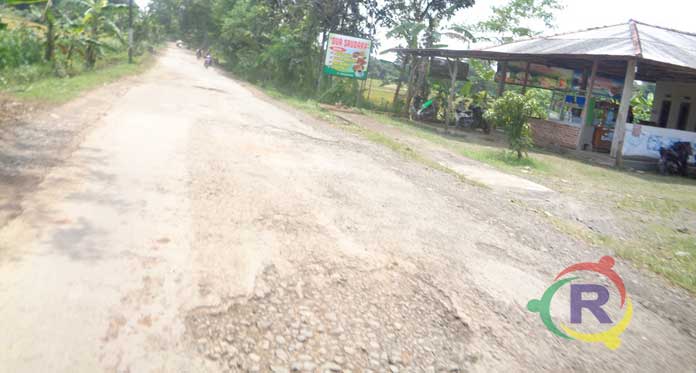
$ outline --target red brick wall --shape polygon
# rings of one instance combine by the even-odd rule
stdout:
[[[569,125],[562,124],[546,120],[536,119],[530,120],[532,135],[535,146],[551,148],[559,147],[575,149],[580,132],[580,128]]]

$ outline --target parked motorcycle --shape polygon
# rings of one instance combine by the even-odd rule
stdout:
[[[420,97],[416,97],[413,102],[412,113],[412,117],[415,117],[416,120],[423,121],[435,121],[437,118],[437,106],[433,99],[422,102],[422,99]]]
[[[473,106],[472,110],[474,122],[474,128],[481,128],[485,134],[490,134],[491,130],[491,126],[489,122],[485,119],[484,114],[485,113],[483,108],[479,106]]]
[[[489,134],[491,131],[491,127],[489,123],[485,120],[484,113],[483,109],[479,106],[473,106],[469,110],[465,110],[461,108],[456,109],[455,115],[457,126],[467,130],[471,130],[481,128],[485,134]]]
[[[660,159],[658,162],[658,171],[663,175],[677,175],[688,176],[688,159],[693,153],[691,142],[675,142],[668,148],[660,148]]]
[[[461,107],[455,108],[455,122],[457,126],[463,129],[468,129],[473,128],[474,123],[473,118],[473,114],[471,110],[465,110]]]

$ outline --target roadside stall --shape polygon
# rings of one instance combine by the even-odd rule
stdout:
[[[529,86],[553,91],[547,119],[537,119],[532,122],[533,139],[537,145],[569,148],[581,150],[610,152],[619,165],[623,156],[656,159],[660,157],[660,148],[668,148],[677,141],[689,142],[696,154],[696,105],[691,102],[696,98],[696,35],[632,21],[628,23],[545,37],[529,39],[480,50],[422,49],[396,49],[399,53],[450,58],[470,58],[492,60],[498,63],[497,79],[501,95],[507,84],[521,85],[524,92]],[[655,97],[649,120],[637,121],[632,114],[631,102],[634,94],[634,84],[636,80],[655,84]]]
[[[586,97],[589,76],[583,71],[534,63],[516,62],[508,62],[504,69],[499,70],[496,79],[499,83],[502,75],[506,75],[504,84],[549,90],[552,92],[551,103],[548,109],[548,116],[546,120],[535,119],[534,137],[538,146],[560,146],[570,148],[576,148],[583,124],[591,127],[589,144],[583,144],[583,150],[610,151],[611,144],[623,88],[623,83],[619,78],[606,76],[595,76],[592,95],[588,104]],[[583,120],[586,108],[588,110]]]

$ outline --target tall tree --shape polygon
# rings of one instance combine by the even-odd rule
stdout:
[[[421,46],[427,48],[432,48],[438,40],[438,27],[440,23],[448,20],[458,12],[474,5],[475,0],[396,0],[386,3],[384,11],[384,24],[391,27],[402,23],[409,22],[426,25]],[[430,59],[413,57],[410,62],[410,71],[405,110],[409,110],[416,90],[422,94],[427,90],[425,77],[429,68]]]
[[[408,21],[396,26],[387,33],[387,37],[400,39],[401,41],[405,43],[405,47],[413,49],[418,48],[420,35],[426,28],[426,24]],[[399,56],[401,63],[399,77],[391,105],[396,109],[402,84],[406,76],[406,68],[412,57],[408,55]]]
[[[125,11],[128,7],[124,4],[112,4],[105,0],[81,0],[80,2],[84,7],[84,11],[81,22],[85,33],[87,37],[87,46],[85,54],[85,63],[88,68],[92,68],[95,66],[100,49],[104,45],[101,40],[104,35],[108,34],[116,36],[124,46],[126,43],[120,30],[113,20],[112,15],[117,11]]]
[[[41,14],[41,20],[46,26],[46,39],[44,57],[45,61],[53,61],[54,57],[55,41],[55,28],[54,5],[53,0],[6,0],[5,3],[10,6],[22,6],[34,4],[43,4],[43,10]]]
[[[536,36],[541,32],[533,26],[536,23],[540,23],[548,29],[554,28],[555,12],[562,9],[563,7],[558,0],[509,0],[509,2],[502,6],[492,6],[493,15],[489,19],[479,23],[478,28],[483,34],[481,38],[487,37],[500,43],[505,43],[510,42],[515,38]]]

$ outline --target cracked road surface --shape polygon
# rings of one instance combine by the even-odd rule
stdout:
[[[606,253],[558,232],[545,217],[525,207],[525,199],[545,199],[544,191],[515,198],[515,192],[470,185],[453,176],[404,157],[335,124],[324,123],[270,99],[211,69],[207,70],[188,52],[170,47],[148,73],[96,90],[42,118],[40,114],[16,130],[24,145],[12,147],[3,163],[3,190],[8,190],[0,204],[13,210],[0,232],[0,371],[29,372],[376,371],[650,371],[687,371],[696,367],[696,308],[693,296],[621,261],[616,265],[635,304],[635,315],[619,350],[613,353],[603,346],[559,339],[546,330],[538,316],[525,310],[528,300],[540,297],[560,270],[576,262],[597,260]],[[41,136],[49,125],[71,139],[47,151]],[[551,306],[562,318],[569,296],[561,293]],[[42,153],[50,162],[37,162]]]

